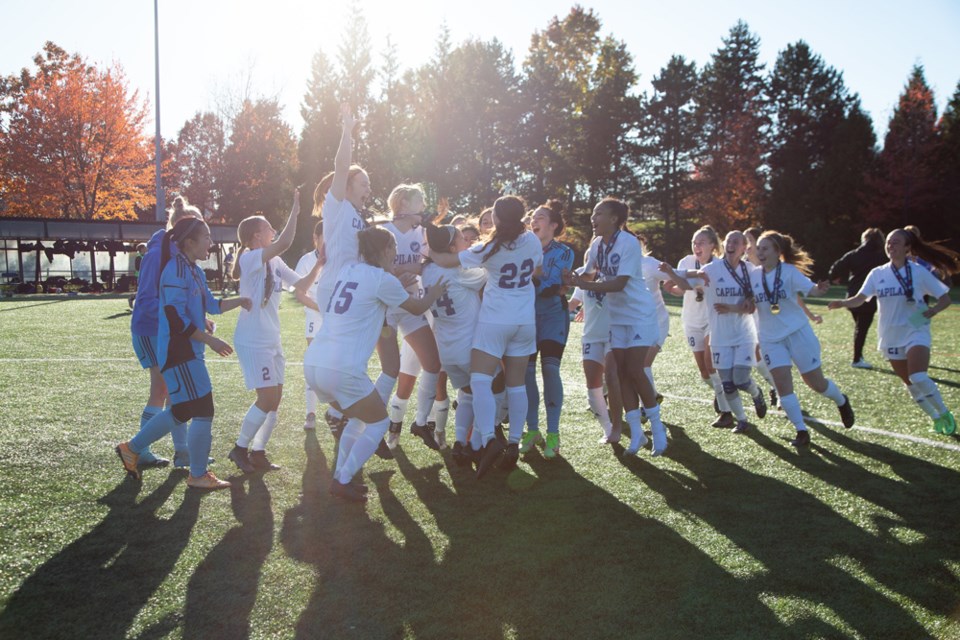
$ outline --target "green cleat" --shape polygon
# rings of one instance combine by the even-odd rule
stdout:
[[[956,422],[952,413],[948,410],[940,419],[942,422],[942,433],[945,435],[953,435],[956,431]]]
[[[544,443],[539,431],[529,431],[522,436],[519,450],[520,454],[526,454],[536,445]]]
[[[546,437],[546,441],[543,452],[544,457],[548,459],[553,459],[558,455],[560,448],[560,440],[559,433],[548,433]]]

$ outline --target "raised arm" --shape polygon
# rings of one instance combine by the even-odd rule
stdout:
[[[447,292],[447,282],[442,276],[436,283],[430,286],[425,296],[421,298],[412,296],[408,297],[406,301],[400,304],[400,307],[413,315],[420,315],[426,312],[434,302]]]
[[[350,167],[352,162],[352,132],[358,122],[355,118],[348,103],[342,103],[341,108],[341,118],[342,128],[341,137],[337,153],[335,157],[335,170],[330,192],[336,200],[341,201],[345,199]]]
[[[271,259],[278,256],[288,250],[292,244],[296,234],[297,222],[300,210],[300,193],[298,187],[294,192],[292,208],[285,225],[282,231],[272,244],[264,248],[262,255],[263,262],[266,263]]]

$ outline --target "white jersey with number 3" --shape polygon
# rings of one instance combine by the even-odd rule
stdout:
[[[479,319],[480,323],[515,325],[534,325],[536,321],[535,310],[535,289],[532,283],[534,271],[543,263],[543,250],[539,239],[531,231],[525,231],[513,242],[501,244],[499,250],[484,261],[484,257],[490,254],[494,244],[483,245],[478,244],[458,253],[461,266],[467,269],[481,267],[487,272],[487,285],[484,292]]]

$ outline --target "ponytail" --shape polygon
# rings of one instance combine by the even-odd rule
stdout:
[[[906,247],[911,254],[929,263],[944,275],[951,276],[960,272],[960,254],[944,246],[942,241],[925,242],[919,234],[919,230],[915,227],[908,227],[899,231],[906,235]]]
[[[481,251],[485,250],[487,246],[493,245],[493,247],[481,261],[484,262],[497,253],[504,244],[512,243],[523,234],[526,229],[523,220],[526,210],[525,202],[519,197],[510,195],[497,198],[492,211],[495,217],[495,227],[489,239],[483,246]]]
[[[558,225],[553,237],[558,238],[564,233],[566,223],[563,215],[564,205],[562,201],[558,199],[550,199],[545,203],[540,205],[539,209],[547,210],[550,223]]]
[[[797,244],[791,236],[774,231],[767,231],[760,235],[760,240],[767,239],[771,240],[776,245],[781,256],[784,262],[794,266],[807,276],[811,275],[814,262],[810,256],[802,247]]]
[[[232,270],[230,275],[234,281],[239,280],[241,275],[240,256],[246,251],[253,236],[257,233],[259,225],[268,222],[264,216],[250,216],[242,220],[239,224],[237,230],[238,240],[240,248],[234,260]]]
[[[167,229],[170,230],[180,221],[186,217],[192,217],[202,220],[203,216],[201,212],[197,207],[190,205],[185,197],[181,195],[175,198],[170,209],[167,211],[168,219]]]
[[[180,220],[176,223],[172,229],[166,231],[161,242],[161,259],[158,274],[158,287],[159,285],[159,280],[164,268],[171,258],[171,242],[179,243],[187,239],[191,239],[201,231],[207,228],[207,224],[200,219],[192,217],[188,217]]]
[[[334,171],[325,175],[316,186],[313,196],[313,217],[322,218],[322,210],[324,201],[329,190],[332,185],[336,172]],[[348,174],[347,184],[349,184],[357,174],[366,172],[360,165],[351,165]]]

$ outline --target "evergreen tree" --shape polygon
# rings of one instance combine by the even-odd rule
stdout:
[[[938,162],[938,170],[940,201],[940,219],[944,227],[943,237],[951,239],[954,248],[960,248],[960,82],[947,105],[938,125],[940,144]]]

